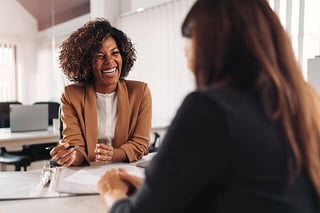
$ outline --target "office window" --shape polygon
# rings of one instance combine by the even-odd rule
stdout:
[[[16,46],[15,44],[0,42],[0,77],[1,75],[0,82],[0,101],[16,101],[17,99],[17,82],[16,75],[17,77],[16,64]]]
[[[269,0],[270,5],[278,15],[283,25],[291,37],[292,45],[296,55],[296,57],[300,64],[303,72],[304,77],[307,79],[307,62],[309,58],[313,58],[317,55],[320,55],[320,23],[316,20],[320,20],[320,15],[319,11],[320,7],[320,0]]]

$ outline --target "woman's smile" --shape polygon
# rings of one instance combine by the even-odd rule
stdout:
[[[111,68],[113,69],[105,70],[100,71],[103,73],[113,73],[118,69],[116,68]]]
[[[115,91],[121,73],[122,65],[122,58],[119,50],[115,40],[111,37],[107,37],[103,42],[101,48],[96,55],[96,57],[93,62],[93,73],[95,80],[95,88],[97,92],[104,93],[109,93]]]

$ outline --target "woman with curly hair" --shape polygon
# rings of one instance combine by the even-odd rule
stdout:
[[[63,166],[76,166],[90,164],[90,162],[131,162],[140,159],[148,152],[151,124],[151,111],[152,105],[151,94],[147,84],[142,82],[125,80],[131,69],[136,59],[135,50],[131,41],[123,32],[115,28],[105,19],[99,18],[85,24],[74,32],[62,44],[59,59],[63,72],[73,84],[66,86],[61,96],[61,118],[63,122],[63,138],[58,145],[51,150],[50,154],[55,162]]]

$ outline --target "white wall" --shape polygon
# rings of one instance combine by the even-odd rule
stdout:
[[[35,60],[36,49],[35,45],[36,41],[35,36],[37,32],[37,24],[35,19],[28,13],[24,9],[16,0],[0,0],[1,7],[0,8],[0,40],[5,41],[11,42],[17,44],[18,78],[18,100],[24,103],[29,102],[29,97],[31,100],[33,96],[33,92],[35,89],[34,84],[28,82],[33,82],[37,81],[36,68],[36,58]]]
[[[120,0],[120,13],[123,14],[130,13],[135,11],[138,9],[144,8],[144,9],[156,6],[160,4],[172,1],[174,0]]]
[[[90,18],[89,14],[87,14],[76,18],[64,23],[54,26],[56,27],[51,28],[38,32],[37,37],[37,52],[36,56],[37,66],[38,73],[37,71],[38,80],[36,85],[37,89],[36,88],[37,94],[36,92],[37,101],[60,101],[60,96],[64,86],[68,83],[59,66],[58,57],[59,53],[58,49],[62,41],[66,39],[73,31],[81,26],[89,20]]]
[[[0,26],[1,24],[0,33],[1,37],[4,36],[9,36],[18,37],[22,40],[22,37],[27,35],[31,33],[31,34],[35,34],[36,32],[36,21],[30,14],[26,12],[22,6],[15,0],[0,0],[1,7],[0,8]]]
[[[121,11],[120,6],[121,8],[121,3],[120,1],[108,0],[90,0],[90,17],[93,18],[99,17],[103,17],[108,19],[112,25],[116,25],[117,21],[117,19],[120,15]]]

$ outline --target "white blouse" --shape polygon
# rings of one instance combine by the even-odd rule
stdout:
[[[104,94],[96,92],[97,100],[98,125],[98,142],[112,145],[113,143],[115,131],[115,127],[117,118],[117,97],[116,92],[111,93],[107,94]]]

